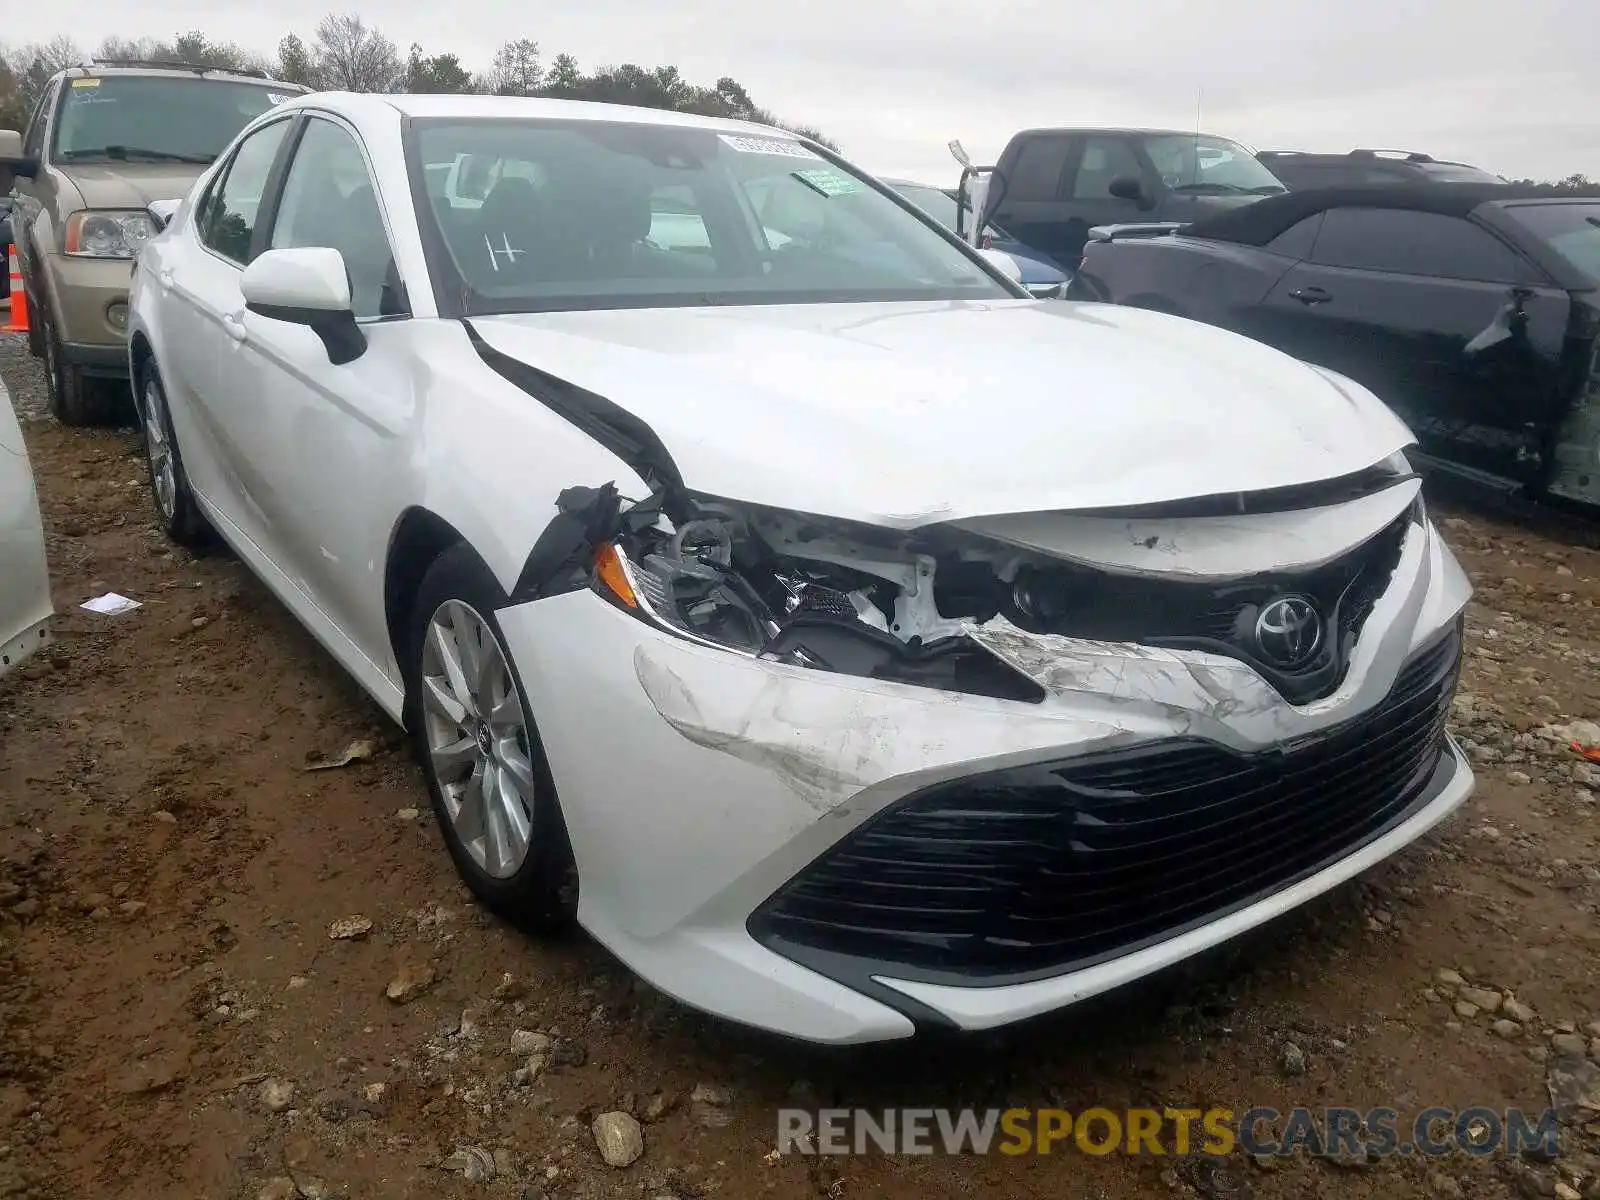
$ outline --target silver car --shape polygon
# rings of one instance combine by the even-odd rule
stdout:
[[[31,466],[8,392],[0,383],[0,677],[5,675],[48,641],[52,606],[41,517]]]

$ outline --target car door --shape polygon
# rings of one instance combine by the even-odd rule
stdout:
[[[292,150],[260,249],[328,247],[341,251],[351,284],[352,308],[367,340],[367,351],[349,363],[333,364],[320,338],[307,327],[242,311],[241,375],[254,379],[255,392],[231,423],[245,435],[262,465],[255,478],[261,511],[269,524],[265,544],[276,565],[370,658],[388,644],[381,597],[384,551],[391,531],[383,514],[397,509],[370,500],[398,475],[397,460],[413,420],[416,376],[404,354],[410,312],[392,249],[391,225],[366,152],[353,128],[327,114],[310,115]]]
[[[252,381],[239,373],[238,345],[244,333],[237,316],[243,305],[238,280],[251,255],[258,214],[280,164],[295,117],[288,116],[260,127],[241,140],[202,192],[187,227],[154,279],[162,298],[164,336],[158,365],[169,396],[169,409],[192,486],[252,541],[261,535],[262,519],[258,500],[260,463],[241,421],[251,402]]]
[[[1441,457],[1510,478],[1532,478],[1538,463],[1537,423],[1555,382],[1554,365],[1567,325],[1568,298],[1510,246],[1484,228],[1458,216],[1403,209],[1347,207],[1327,211],[1309,256],[1281,277],[1263,302],[1260,323],[1267,340],[1308,360],[1326,365],[1366,384],[1410,425],[1424,449]]]
[[[1082,239],[1075,240],[1063,220],[1063,189],[1069,158],[1075,154],[1078,140],[1074,135],[1045,132],[1023,136],[1009,162],[1003,155],[999,179],[990,185],[990,197],[985,205],[990,221],[1003,227],[1021,241],[1041,251],[1067,267],[1075,266],[1081,253]]]
[[[1152,219],[1133,200],[1117,198],[1109,192],[1112,181],[1119,178],[1139,179],[1149,190],[1152,180],[1131,138],[1113,135],[1093,134],[1082,137],[1068,164],[1064,186],[1065,202],[1061,229],[1057,230],[1056,259],[1073,267],[1081,257],[1090,229],[1096,226]]]
[[[38,160],[40,165],[34,178],[16,177],[12,186],[15,197],[12,216],[12,234],[27,287],[35,296],[35,304],[42,277],[42,264],[31,260],[36,253],[36,240],[39,235],[50,236],[49,230],[37,230],[42,208],[42,191],[49,185],[43,162],[49,118],[60,86],[58,81],[48,87],[34,107],[24,138],[22,150],[23,155]]]

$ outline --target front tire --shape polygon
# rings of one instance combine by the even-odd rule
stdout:
[[[120,415],[120,396],[110,382],[89,377],[82,368],[65,362],[63,344],[54,318],[47,305],[41,305],[38,316],[48,390],[50,411],[65,425],[76,427],[113,424]]]
[[[485,905],[526,926],[549,932],[567,926],[575,912],[576,873],[567,833],[547,761],[495,613],[509,601],[492,574],[468,545],[457,545],[432,563],[420,586],[408,629],[407,725],[447,847],[466,885]]]
[[[200,510],[190,487],[171,421],[164,389],[155,366],[151,364],[143,371],[141,381],[144,446],[152,497],[160,525],[170,539],[184,548],[201,549],[212,541],[212,528]]]
[[[42,313],[35,315],[29,324],[27,343],[31,356],[37,359],[45,359],[46,349],[42,333]],[[42,295],[36,280],[28,280],[25,265],[23,269],[24,287],[27,301],[31,310],[42,307],[37,304],[36,297]],[[15,212],[13,209],[13,237],[16,237]]]

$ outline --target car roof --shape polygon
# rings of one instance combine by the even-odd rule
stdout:
[[[1594,199],[1582,194],[1556,198],[1536,188],[1509,184],[1436,182],[1405,184],[1368,184],[1306,189],[1267,196],[1253,203],[1202,217],[1180,231],[1186,236],[1258,246],[1265,245],[1303,219],[1329,209],[1356,207],[1376,207],[1466,217],[1485,204],[1558,199]]]
[[[1430,156],[1395,156],[1363,151],[1337,152],[1310,152],[1291,150],[1258,151],[1257,157],[1267,163],[1287,162],[1314,165],[1349,165],[1378,163],[1386,167],[1412,168],[1424,172],[1433,167],[1461,167],[1476,170],[1484,170],[1467,163],[1434,158]]]
[[[1039,127],[1022,130],[1015,134],[1011,140],[1036,135],[1088,134],[1097,135],[1175,136],[1201,138],[1215,138],[1228,141],[1237,141],[1224,135],[1196,131],[1156,128],[1063,126],[1059,127]]]
[[[300,85],[276,79],[264,70],[223,68],[172,61],[150,60],[129,60],[123,61],[91,60],[57,71],[57,77],[91,78],[119,76],[161,76],[188,75],[211,79],[219,79],[273,86],[284,91],[296,94],[309,93],[310,89]]]
[[[654,109],[587,101],[529,97],[439,94],[388,94],[377,97],[347,93],[317,93],[304,99],[329,107],[354,107],[371,99],[379,99],[406,117],[454,119],[489,118],[511,118],[608,122],[712,129],[768,137],[776,136],[797,141],[801,136],[789,131],[750,122]]]

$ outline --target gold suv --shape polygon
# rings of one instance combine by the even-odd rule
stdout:
[[[25,134],[0,129],[0,167],[9,167],[14,177],[13,235],[31,310],[30,350],[45,361],[53,412],[66,424],[78,425],[116,420],[128,404],[127,293],[132,255],[159,226],[150,204],[184,197],[197,178],[252,118],[307,88],[273,80],[264,73],[229,71],[170,63],[94,61],[61,71],[49,81],[33,111]]]

